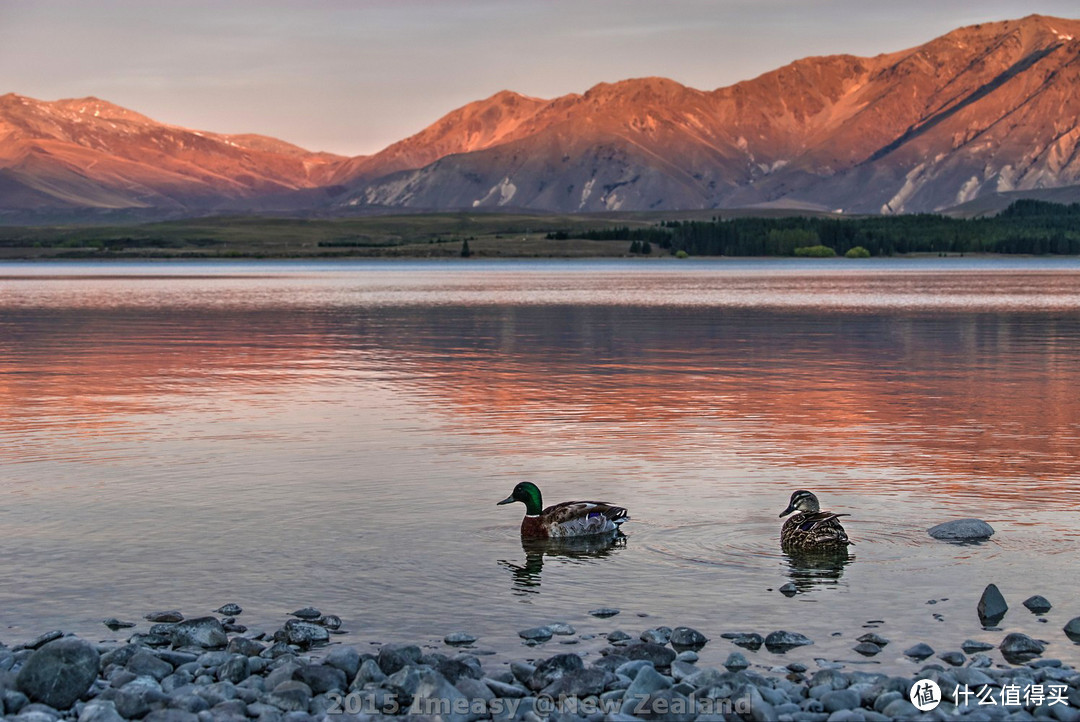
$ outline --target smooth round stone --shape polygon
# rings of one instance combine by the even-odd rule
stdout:
[[[950,665],[956,667],[962,666],[967,659],[963,653],[956,651],[950,651],[940,654],[938,658]]]
[[[696,663],[699,659],[699,655],[690,649],[677,653],[676,660],[691,663]]]
[[[170,610],[155,612],[145,615],[145,619],[154,623],[176,623],[184,621],[183,615],[178,610]]]
[[[919,643],[903,651],[903,654],[916,660],[926,659],[934,654],[934,650],[928,645],[924,643]]]
[[[215,612],[231,617],[235,617],[241,614],[243,610],[240,606],[234,603],[228,603],[215,610]]]
[[[769,651],[776,652],[781,652],[795,647],[809,645],[813,644],[812,640],[801,634],[781,630],[770,633],[765,639],[765,645]]]
[[[623,630],[616,629],[606,635],[609,642],[614,643],[626,642],[633,638]]]
[[[888,645],[889,640],[875,633],[865,633],[857,638],[857,642],[866,642],[882,647]]]
[[[680,626],[671,631],[670,642],[673,647],[681,648],[698,649],[705,646],[709,639],[695,629],[683,626]]]
[[[994,645],[989,643],[973,640],[966,640],[962,643],[961,648],[965,653],[969,654],[986,651],[994,649]]]
[[[58,710],[67,709],[89,690],[97,676],[100,664],[100,656],[96,648],[88,642],[74,637],[51,640],[32,653],[16,676],[16,683],[20,691],[31,700],[45,704]]]
[[[736,672],[747,668],[750,666],[748,661],[744,655],[738,652],[732,652],[725,661],[723,666],[731,672]]]
[[[600,618],[608,618],[619,614],[621,610],[613,608],[604,607],[588,611],[588,613],[592,616]]]
[[[1080,641],[1080,617],[1075,617],[1068,622],[1063,629],[1066,635],[1075,641]]]
[[[1007,661],[1026,661],[1033,657],[1041,655],[1046,646],[1041,642],[1021,633],[1009,633],[998,648]]]
[[[861,706],[861,696],[857,691],[850,689],[843,689],[841,690],[834,690],[827,692],[821,697],[821,701],[826,711],[831,713],[843,710],[855,709]]]
[[[779,587],[780,594],[781,593],[788,597],[791,597],[797,594],[798,590],[797,586],[793,582],[789,582]]]
[[[939,524],[927,530],[929,535],[936,539],[954,541],[971,541],[987,539],[996,532],[989,524],[981,520],[972,518],[965,518]]]
[[[1033,613],[1038,614],[1043,614],[1050,611],[1052,607],[1051,603],[1044,597],[1040,595],[1034,595],[1023,601],[1023,605]]]
[[[137,623],[122,621],[116,618],[108,618],[102,621],[105,626],[114,631],[121,629],[135,627]]]
[[[317,619],[323,615],[317,608],[311,607],[306,607],[290,613],[292,616],[307,620],[312,620]]]
[[[576,633],[576,629],[570,624],[562,622],[558,622],[546,625],[554,635],[573,635]]]
[[[469,645],[474,643],[477,641],[477,637],[465,632],[454,632],[444,636],[444,643],[452,646]]]
[[[537,641],[535,642],[551,640],[552,632],[547,626],[541,626],[518,631],[518,636],[528,641]]]
[[[882,648],[878,645],[871,642],[861,642],[852,649],[863,656],[874,656],[881,652]]]

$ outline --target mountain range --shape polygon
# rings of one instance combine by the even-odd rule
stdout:
[[[992,206],[993,199],[1050,193],[1063,200],[1080,198],[1080,21],[1033,15],[1022,19],[964,27],[912,49],[867,58],[845,55],[807,58],[732,86],[705,92],[659,77],[626,80],[547,100],[505,91],[453,111],[424,130],[373,155],[350,158],[311,151],[266,136],[221,134],[170,126],[97,98],[45,102],[14,94],[0,95],[0,214],[123,211],[186,215],[241,211],[294,211],[332,213],[475,208],[571,212],[720,208],[783,208],[890,214]]]

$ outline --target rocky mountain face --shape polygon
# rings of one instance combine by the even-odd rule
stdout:
[[[878,214],[929,211],[982,203],[997,193],[1010,197],[1080,184],[1080,21],[1033,16],[1024,19],[964,27],[916,48],[869,58],[842,55],[804,59],[751,80],[708,92],[658,77],[597,85],[586,92],[545,100],[504,92],[453,111],[428,128],[373,155],[349,159],[313,153],[261,136],[227,136],[173,128],[96,99],[44,103],[14,95],[0,96],[0,209],[68,204],[96,207],[273,207],[275,203],[318,205],[341,211],[371,209],[523,208],[567,212],[698,208],[789,207]]]
[[[125,108],[94,98],[44,102],[14,94],[0,95],[0,209],[83,208],[126,209],[131,208],[186,209],[245,206],[261,198],[327,185],[331,171],[345,158],[310,152],[276,139],[255,135],[224,135],[164,125]]]

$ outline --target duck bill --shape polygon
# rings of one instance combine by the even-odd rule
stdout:
[[[505,499],[496,503],[496,505],[505,505],[509,504],[514,503],[515,499],[514,500],[513,496],[510,496]]]
[[[789,505],[784,511],[779,514],[779,517],[783,517],[797,510],[795,506],[789,504]]]

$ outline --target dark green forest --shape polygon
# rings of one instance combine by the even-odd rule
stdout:
[[[863,256],[860,247],[873,256],[916,253],[1080,254],[1080,203],[1065,205],[1033,200],[1018,200],[996,216],[970,219],[961,219],[932,214],[863,217],[846,219],[818,217],[736,218],[707,221],[664,221],[656,226],[645,228],[616,227],[583,232],[575,235],[590,240],[624,240],[632,243],[631,252],[638,252],[646,245],[660,248],[659,252],[677,254],[680,250],[690,255],[757,256],[824,255],[799,251],[823,246],[839,255]]]

